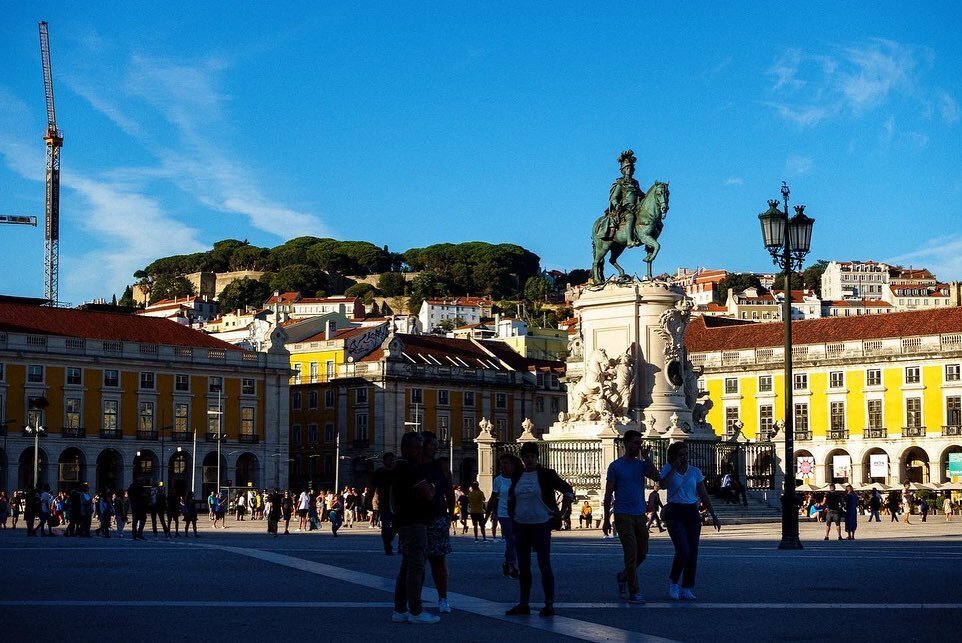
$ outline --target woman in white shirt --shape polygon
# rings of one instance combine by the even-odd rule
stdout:
[[[704,483],[704,477],[701,471],[688,463],[688,447],[683,441],[670,444],[667,453],[668,463],[661,469],[659,486],[667,491],[667,504],[665,510],[665,520],[675,551],[670,573],[669,597],[675,600],[682,599],[692,600],[696,598],[692,591],[694,584],[701,525],[698,504],[700,500],[708,510],[716,530],[720,530],[720,524],[714,511]]]
[[[546,603],[539,613],[544,617],[554,616],[554,577],[550,562],[550,542],[552,529],[560,529],[562,516],[569,510],[574,497],[573,488],[552,469],[540,467],[538,459],[538,444],[529,441],[521,446],[521,457],[525,468],[514,473],[508,499],[508,515],[512,520],[520,573],[520,603],[507,611],[507,615],[530,615],[529,599],[532,582],[531,561],[532,549],[536,553]],[[556,492],[564,495],[560,511],[555,499]]]
[[[505,452],[498,458],[502,473],[494,479],[491,498],[489,502],[497,508],[495,514],[499,523],[505,543],[504,561],[502,567],[502,572],[504,576],[517,579],[519,574],[513,525],[507,509],[509,492],[515,472],[520,471],[523,467],[521,461],[515,456]]]

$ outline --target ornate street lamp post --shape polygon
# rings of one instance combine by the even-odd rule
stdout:
[[[779,200],[770,200],[768,210],[759,215],[764,245],[771,255],[775,264],[781,268],[785,276],[783,305],[784,337],[784,429],[785,433],[784,488],[782,499],[782,535],[779,549],[802,549],[799,537],[798,511],[795,502],[794,417],[793,399],[791,301],[791,275],[796,268],[800,270],[805,256],[809,253],[814,220],[804,214],[804,205],[795,206],[795,216],[789,218],[788,209],[790,189],[783,181],[781,189],[783,209],[779,209]]]

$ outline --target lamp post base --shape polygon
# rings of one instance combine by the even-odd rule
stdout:
[[[781,550],[800,550],[804,548],[800,541],[799,537],[796,533],[795,535],[783,535],[778,547]]]

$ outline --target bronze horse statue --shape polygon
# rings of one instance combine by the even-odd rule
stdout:
[[[652,263],[661,246],[657,240],[664,227],[663,221],[667,215],[669,207],[669,183],[655,182],[647,192],[643,200],[638,204],[635,221],[634,235],[647,250],[647,255],[644,260],[647,264],[647,279],[652,279]],[[618,279],[627,278],[624,270],[616,261],[628,246],[628,232],[623,221],[612,235],[605,235],[606,228],[609,224],[607,213],[597,219],[592,228],[593,261],[592,266],[592,282],[599,285],[605,281],[603,265],[605,256],[610,252],[609,263],[619,271]]]

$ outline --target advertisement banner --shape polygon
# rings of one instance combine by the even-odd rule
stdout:
[[[948,474],[953,477],[962,476],[962,453],[948,453]]]
[[[870,457],[870,477],[874,478],[879,477],[883,478],[888,476],[888,458],[887,454],[872,454]]]
[[[850,474],[851,458],[849,455],[835,455],[833,458],[833,478],[837,480],[848,478]]]
[[[815,479],[815,458],[808,456],[798,456],[796,464],[797,469],[796,478],[801,479]]]

